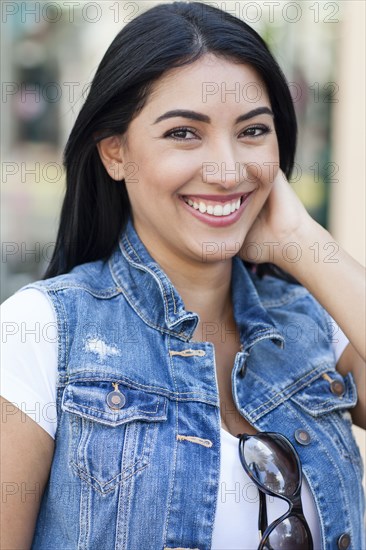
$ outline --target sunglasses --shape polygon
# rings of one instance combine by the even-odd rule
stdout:
[[[302,473],[300,460],[295,448],[285,436],[272,432],[265,432],[254,435],[238,434],[239,442],[239,456],[244,469],[259,490],[259,509],[258,526],[260,538],[258,550],[313,550],[313,542],[309,526],[304,516],[301,500]],[[285,500],[289,505],[289,510],[269,525],[267,518],[266,494]]]

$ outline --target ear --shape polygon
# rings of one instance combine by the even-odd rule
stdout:
[[[102,162],[106,170],[112,179],[119,181],[123,180],[125,177],[124,165],[122,155],[122,138],[118,136],[112,136],[99,141],[97,144],[98,151]]]

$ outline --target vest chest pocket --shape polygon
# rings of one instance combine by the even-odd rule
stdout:
[[[298,406],[312,416],[317,417],[321,417],[326,414],[339,410],[349,409],[355,406],[357,402],[357,390],[351,374],[344,377],[336,371],[329,371],[320,375],[309,384],[293,394],[291,398]]]
[[[70,384],[65,388],[61,407],[63,411],[70,413],[71,440],[70,449],[70,464],[78,476],[102,493],[107,493],[128,478],[148,466],[152,452],[156,445],[159,422],[167,420],[167,397],[119,384],[113,387],[111,382],[99,381],[84,381]]]
[[[363,470],[362,458],[359,449],[352,432],[352,421],[349,409],[353,408],[357,402],[357,390],[351,373],[344,377],[338,371],[329,371],[321,375],[306,386],[292,395],[291,400],[302,410],[315,420],[319,428],[323,431],[324,437],[330,437],[333,441],[341,458],[354,463]]]

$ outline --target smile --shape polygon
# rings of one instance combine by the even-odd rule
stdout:
[[[180,195],[179,197],[183,206],[191,215],[209,226],[219,228],[225,227],[236,223],[241,217],[255,190],[250,191],[252,192],[242,194],[238,193],[225,197],[217,195]]]
[[[242,203],[250,193],[248,193],[241,196],[234,200],[223,202],[221,198],[220,201],[208,200],[204,200],[198,197],[182,196],[182,199],[191,207],[203,214],[208,214],[213,216],[220,217],[228,216],[233,213],[239,209]]]
[[[227,216],[240,208],[241,198],[236,201],[225,203],[224,205],[218,204],[214,205],[203,202],[202,200],[198,203],[189,199],[184,199],[187,204],[188,204],[196,210],[198,210],[202,213],[205,213],[216,216]]]

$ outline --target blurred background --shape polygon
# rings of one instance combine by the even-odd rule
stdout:
[[[2,74],[1,176],[1,302],[28,282],[42,277],[53,250],[65,181],[62,165],[62,151],[99,62],[113,38],[126,23],[160,1],[121,1],[83,2],[54,1],[50,2],[2,2],[1,70]],[[218,0],[207,3],[232,13],[254,27],[268,43],[289,81],[299,123],[299,139],[296,165],[291,183],[312,216],[324,226],[352,256],[365,266],[365,2],[361,1],[223,1]],[[365,432],[355,428],[360,447],[365,450]]]

